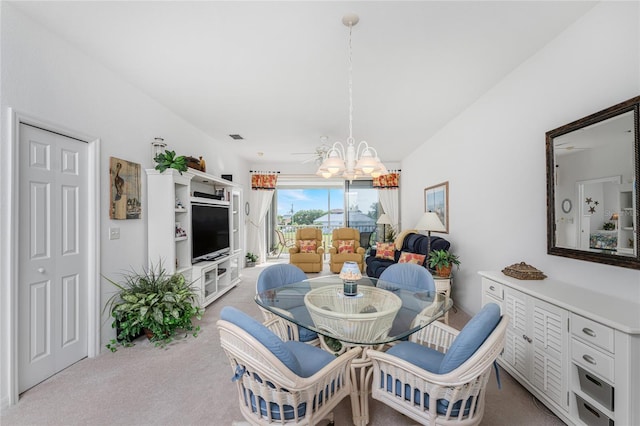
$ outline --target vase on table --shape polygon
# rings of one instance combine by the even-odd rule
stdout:
[[[346,261],[343,265],[339,275],[339,278],[343,280],[343,291],[344,295],[349,296],[353,296],[357,295],[357,281],[361,279],[362,275],[359,267],[357,263],[352,261]]]

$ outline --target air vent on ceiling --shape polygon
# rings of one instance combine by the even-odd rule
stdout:
[[[241,135],[237,134],[231,134],[229,135],[232,139],[237,140],[242,140],[244,139]]]

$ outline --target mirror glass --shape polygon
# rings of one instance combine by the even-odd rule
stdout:
[[[546,133],[547,163],[548,253],[562,256],[632,268],[640,269],[638,219],[639,205],[636,188],[639,171],[639,159],[638,110],[640,96]]]

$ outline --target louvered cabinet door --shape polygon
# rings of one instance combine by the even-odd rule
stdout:
[[[532,375],[531,379],[535,387],[537,388],[563,408],[568,409],[567,393],[568,389],[568,375],[569,367],[565,355],[568,351],[567,311],[531,297],[533,320],[531,321],[533,342],[532,346],[533,356]]]
[[[527,333],[529,321],[527,312],[528,298],[527,296],[519,292],[508,289],[505,292],[505,309],[510,318],[509,326],[507,332],[504,354],[503,358],[507,362],[518,372],[525,378],[529,378],[531,369],[530,352]]]

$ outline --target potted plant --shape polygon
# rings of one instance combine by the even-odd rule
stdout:
[[[181,175],[183,171],[187,171],[187,160],[185,156],[176,156],[175,151],[165,150],[165,153],[160,153],[153,159],[157,163],[155,169],[162,172],[168,168],[172,168],[178,170]]]
[[[193,318],[201,319],[202,310],[198,305],[196,290],[191,283],[187,283],[182,274],[168,274],[160,264],[142,272],[131,271],[122,275],[122,281],[118,282],[105,278],[119,290],[106,301],[105,309],[109,309],[110,315],[113,319],[112,327],[117,329],[117,339],[112,340],[106,347],[115,352],[118,345],[130,346],[132,341],[144,332],[150,340],[158,346],[163,346],[172,341],[175,335],[180,331],[184,331],[187,337],[189,332],[196,338],[200,328],[192,323]]]
[[[245,258],[246,256],[246,266],[248,267],[254,267],[258,259],[258,255],[255,254],[251,252],[247,252]]]
[[[456,265],[459,270],[460,261],[458,256],[446,250],[433,250],[429,252],[428,259],[429,267],[435,270],[438,276],[443,277],[450,277],[453,265]]]

